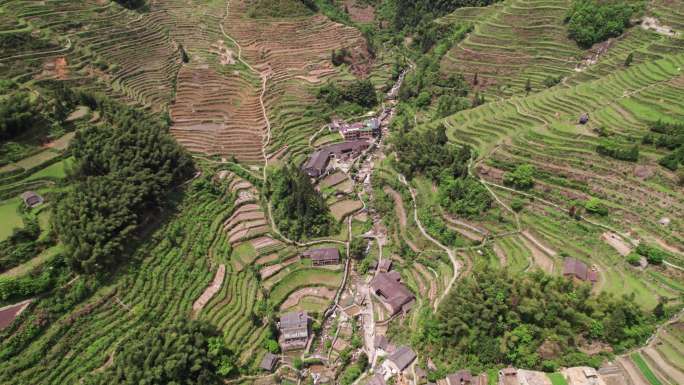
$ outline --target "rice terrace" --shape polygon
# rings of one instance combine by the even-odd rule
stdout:
[[[684,1],[671,0],[0,0],[0,384],[467,385],[684,385]]]

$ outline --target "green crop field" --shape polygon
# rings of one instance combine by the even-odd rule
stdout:
[[[549,373],[547,375],[551,381],[552,385],[568,385],[567,381],[565,379],[562,374],[558,373]]]
[[[639,353],[634,353],[630,356],[633,362],[634,362],[641,372],[651,385],[663,385],[662,383],[655,375],[646,363],[643,358]]]

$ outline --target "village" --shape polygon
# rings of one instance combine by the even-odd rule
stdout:
[[[348,277],[328,311],[322,325],[314,327],[315,319],[306,311],[290,311],[280,314],[277,324],[281,354],[266,353],[259,365],[265,374],[276,372],[280,366],[299,383],[332,384],[339,375],[338,369],[343,366],[341,354],[349,353],[351,362],[367,361],[364,372],[353,384],[382,385],[392,384],[413,385],[486,385],[494,383],[501,385],[553,385],[545,373],[509,367],[498,371],[496,379],[490,379],[486,373],[475,375],[465,369],[446,375],[435,382],[428,381],[428,372],[437,370],[431,359],[426,357],[427,368],[420,367],[418,354],[411,346],[395,343],[386,335],[390,322],[408,318],[416,305],[416,296],[402,280],[400,272],[394,269],[392,258],[382,258],[382,253],[365,275],[349,268]],[[402,72],[396,84],[388,93],[380,112],[359,122],[350,123],[335,118],[326,128],[327,133],[339,133],[339,141],[316,148],[300,168],[315,182],[337,173],[349,174],[355,165],[359,168],[351,181],[372,198],[371,176],[375,161],[384,157],[384,139],[388,133],[391,120],[395,113],[396,95],[406,72]],[[620,372],[609,365],[600,371],[587,367],[563,369],[562,373],[569,385],[610,385],[610,374]],[[339,266],[346,263],[337,247],[320,247],[301,252],[300,258],[310,260],[312,266],[325,267]],[[562,275],[576,282],[587,282],[593,285],[597,280],[597,269],[573,258],[565,258]],[[366,254],[371,247],[381,247],[386,243],[387,230],[378,214],[363,208],[363,212],[372,218],[373,228],[361,236],[369,241]]]

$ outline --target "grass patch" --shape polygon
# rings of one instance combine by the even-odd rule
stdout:
[[[0,204],[0,218],[3,218],[0,222],[0,241],[4,240],[11,235],[15,228],[23,228],[23,221],[21,216],[18,211],[18,209],[22,203],[21,199],[17,197],[5,201]]]
[[[562,374],[558,373],[548,373],[547,375],[553,385],[568,385],[567,381],[565,379]]]
[[[638,353],[634,353],[630,355],[632,360],[642,373],[651,385],[663,385],[648,366],[642,356]]]
[[[286,276],[272,288],[269,297],[271,301],[274,305],[279,305],[285,300],[290,293],[302,287],[311,286],[326,286],[332,288],[337,288],[341,282],[342,276],[341,271],[311,268],[309,269],[302,269],[294,272]]]
[[[70,157],[63,160],[53,164],[29,176],[26,181],[38,180],[46,178],[53,178],[62,179],[66,177],[66,170],[72,165],[74,161],[73,157]]]
[[[257,253],[255,249],[250,242],[243,242],[234,249],[233,254],[236,257],[245,264],[249,264],[255,260]]]

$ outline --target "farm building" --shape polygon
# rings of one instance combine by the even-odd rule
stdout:
[[[384,259],[379,262],[377,267],[380,272],[382,272],[386,273],[390,271],[392,266],[392,261],[389,259]]]
[[[261,370],[262,369],[271,372],[274,370],[278,362],[278,356],[275,355],[271,353],[266,353],[262,359],[259,366]]]
[[[358,154],[369,147],[369,143],[364,140],[353,140],[326,146],[314,152],[301,169],[308,175],[313,178],[317,178],[325,174],[329,162],[331,157],[339,159],[347,159],[357,155]]]
[[[579,119],[579,123],[582,124],[586,124],[589,120],[589,115],[587,113],[583,113],[580,117]]]
[[[458,372],[450,375],[449,375],[442,381],[438,381],[438,385],[488,385],[488,380],[486,373],[478,376],[472,376],[469,370],[462,370]]]
[[[44,201],[43,197],[36,193],[36,192],[31,191],[27,191],[23,193],[22,192],[21,196],[26,206],[30,208],[33,208],[43,203]]]
[[[308,341],[309,334],[308,325],[308,316],[307,312],[290,312],[281,316],[278,326],[280,333],[279,342],[283,351],[301,349],[305,347]]]
[[[374,344],[376,351],[378,355],[383,356],[388,354],[392,354],[396,349],[394,345],[389,342],[385,335],[376,335],[374,338]]]
[[[338,248],[319,248],[306,251],[302,253],[302,257],[310,258],[312,262],[312,265],[317,266],[334,265],[340,263],[340,256]]]
[[[412,292],[404,285],[400,281],[400,276],[398,272],[393,271],[386,273],[378,273],[371,281],[370,286],[372,291],[382,302],[388,311],[393,315],[401,311],[405,311],[409,310],[415,298]]]
[[[499,374],[499,378],[498,385],[520,385],[518,378],[518,373],[517,369],[510,367],[500,369]]]
[[[385,372],[385,380],[391,377],[394,375],[402,372],[415,360],[416,356],[415,352],[407,346],[400,346],[396,351],[389,355],[385,361],[383,361],[382,366]]]
[[[568,257],[569,258],[565,258],[564,263],[563,276],[572,278],[580,281],[591,282],[593,285],[597,280],[597,273],[595,270],[591,269],[584,263],[576,259]]]

